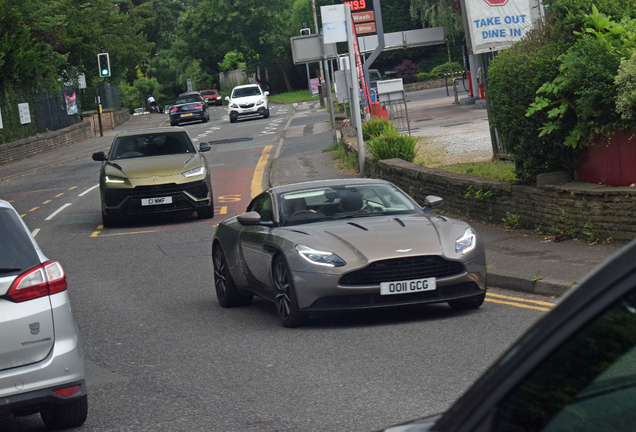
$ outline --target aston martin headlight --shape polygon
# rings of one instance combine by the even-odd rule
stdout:
[[[202,166],[182,173],[182,174],[185,177],[189,177],[194,176],[201,175],[205,173],[205,167]]]
[[[261,105],[265,103],[265,99],[263,98],[259,100],[256,105]]]
[[[296,249],[301,256],[308,261],[314,264],[332,267],[340,267],[346,264],[344,260],[335,254],[331,252],[327,251],[322,251],[314,249],[304,245],[296,245]]]
[[[106,177],[105,175],[105,182],[108,183],[124,183],[126,182],[126,178],[119,177],[115,176],[111,176],[107,175]]]
[[[460,255],[466,254],[475,248],[476,244],[476,237],[475,233],[471,228],[467,228],[464,233],[463,236],[457,239],[455,245],[456,253]]]

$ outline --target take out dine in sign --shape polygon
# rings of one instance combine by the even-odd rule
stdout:
[[[472,54],[478,54],[496,51],[507,48],[525,36],[533,27],[541,12],[538,0],[464,0],[463,5],[465,9],[466,26],[470,31]]]

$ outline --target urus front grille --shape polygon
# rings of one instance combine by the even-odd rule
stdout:
[[[140,199],[145,198],[159,197],[176,195],[182,192],[186,192],[198,199],[205,199],[208,195],[208,190],[204,180],[182,184],[176,184],[174,183],[149,186],[139,186],[132,189],[106,189],[106,202],[108,206],[117,206],[127,197]]]
[[[362,269],[345,274],[340,279],[340,285],[347,286],[359,286],[378,285],[383,282],[399,281],[434,277],[439,278],[447,277],[463,273],[465,271],[463,263],[454,261],[450,261],[438,256],[419,256],[384,260],[375,262]]]

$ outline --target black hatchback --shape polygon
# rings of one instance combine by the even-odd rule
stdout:
[[[209,121],[209,117],[208,106],[201,96],[199,92],[182,93],[175,101],[170,111],[170,126],[177,126],[181,123],[196,121],[200,121],[204,123]]]

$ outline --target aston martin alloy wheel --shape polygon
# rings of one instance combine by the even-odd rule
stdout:
[[[281,323],[285,327],[296,327],[302,325],[304,321],[304,316],[299,310],[294,287],[290,272],[285,261],[282,257],[278,257],[275,262],[274,267],[274,281],[276,289],[276,304],[277,314]]]
[[[213,255],[214,281],[216,294],[219,304],[224,308],[249,305],[253,299],[253,294],[245,292],[241,292],[236,286],[231,276],[223,250],[220,245],[214,247]]]

